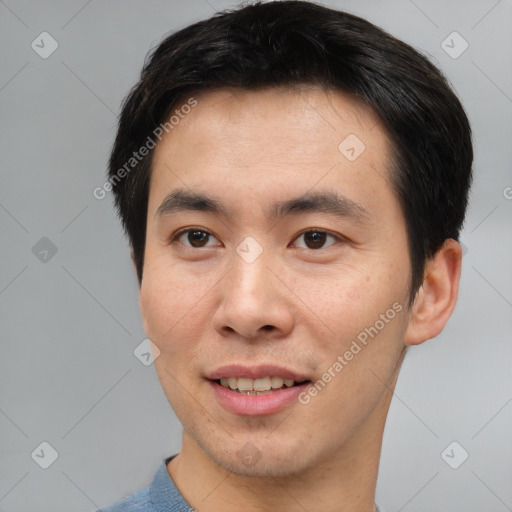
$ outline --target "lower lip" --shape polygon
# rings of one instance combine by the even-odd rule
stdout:
[[[249,395],[235,392],[221,385],[215,381],[209,381],[210,385],[215,393],[218,400],[225,408],[234,413],[240,415],[252,416],[267,415],[275,413],[283,409],[288,405],[294,402],[298,402],[298,397],[301,392],[305,391],[310,384],[309,382],[287,388],[285,387],[267,394],[259,395]]]

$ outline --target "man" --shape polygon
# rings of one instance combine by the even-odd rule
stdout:
[[[139,299],[145,331],[154,345],[155,365],[163,390],[184,428],[181,452],[162,462],[150,486],[102,510],[106,511],[282,511],[369,512],[375,510],[375,492],[383,431],[393,391],[406,350],[440,334],[456,304],[461,265],[461,247],[457,241],[466,209],[473,157],[470,128],[464,110],[439,71],[414,49],[358,17],[308,2],[287,1],[252,5],[219,14],[172,34],[156,48],[124,104],[109,170],[117,207],[129,240],[140,286]]]

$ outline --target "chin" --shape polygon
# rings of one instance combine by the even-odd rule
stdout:
[[[296,473],[297,469],[292,461],[279,461],[271,460],[269,455],[262,457],[258,462],[253,465],[249,465],[239,461],[236,456],[233,458],[221,458],[216,460],[216,463],[233,473],[240,476],[249,477],[284,477],[292,475]]]
[[[258,443],[258,447],[249,441],[234,451],[232,445],[220,452],[217,447],[212,447],[205,451],[216,464],[235,474],[246,477],[286,477],[308,469],[312,462],[311,458],[303,450],[299,450],[292,446],[282,446],[278,447],[265,445],[265,443]]]

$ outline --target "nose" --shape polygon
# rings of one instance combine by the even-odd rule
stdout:
[[[247,340],[284,337],[292,331],[294,323],[293,304],[290,291],[278,277],[279,273],[269,265],[269,260],[262,255],[255,261],[248,263],[235,254],[233,266],[231,270],[222,281],[220,292],[221,296],[221,301],[212,319],[214,328],[223,336],[236,334]]]

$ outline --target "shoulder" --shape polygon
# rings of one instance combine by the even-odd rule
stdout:
[[[96,512],[152,512],[152,511],[149,493],[149,488],[145,488],[110,505],[97,510]]]
[[[167,464],[175,455],[161,461],[149,486],[122,499],[108,506],[98,510],[95,512],[153,512],[163,510],[169,510],[169,512],[189,512],[193,510],[188,504],[175,485],[167,470]]]

